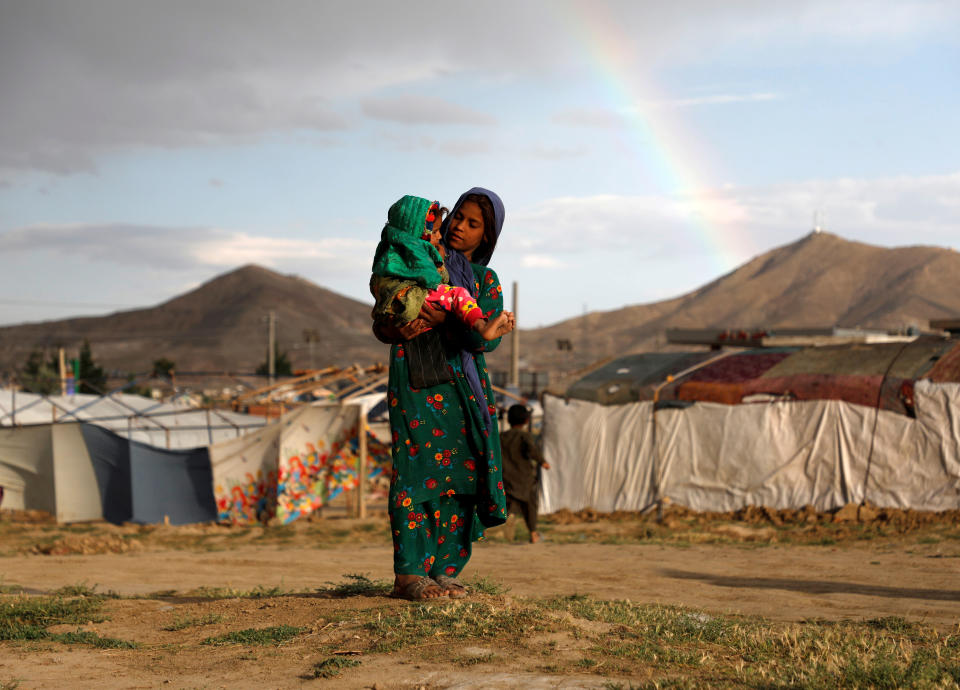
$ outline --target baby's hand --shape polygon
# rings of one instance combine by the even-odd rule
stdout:
[[[500,337],[513,331],[517,327],[514,312],[504,311],[498,319],[497,330],[497,337]]]
[[[506,316],[506,320],[503,327],[507,329],[503,331],[503,334],[509,333],[515,329],[516,325],[516,319],[514,313],[509,311],[505,311],[502,313]]]

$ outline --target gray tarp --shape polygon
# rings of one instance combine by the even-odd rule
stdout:
[[[132,522],[148,524],[162,522],[168,517],[170,524],[184,524],[217,520],[217,515],[213,494],[212,475],[208,452],[206,447],[187,450],[166,450],[126,439],[110,431],[91,424],[83,424],[83,433],[99,485],[104,519],[115,523]]]
[[[649,507],[660,495],[699,511],[730,511],[749,505],[765,505],[774,508],[795,508],[810,504],[823,511],[865,499],[876,505],[923,510],[960,509],[960,384],[937,384],[918,380],[915,390],[917,418],[835,400],[727,405],[701,402],[685,409],[659,409],[654,417],[650,401],[610,406],[546,396],[544,406],[544,451],[553,468],[543,473],[542,508],[546,513],[560,509],[639,510]]]

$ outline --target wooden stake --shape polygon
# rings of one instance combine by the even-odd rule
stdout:
[[[366,465],[367,455],[367,432],[366,415],[362,405],[357,405],[359,420],[358,427],[360,435],[358,441],[358,470],[357,474],[358,478],[357,497],[358,504],[357,517],[362,519],[366,517],[365,490]]]

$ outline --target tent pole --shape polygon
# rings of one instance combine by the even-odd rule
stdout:
[[[366,416],[363,405],[357,405],[359,421],[358,426],[359,439],[358,440],[358,460],[357,517],[361,519],[366,518],[365,492],[365,480],[367,452]]]

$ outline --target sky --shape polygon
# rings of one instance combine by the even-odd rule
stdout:
[[[372,257],[390,203],[408,193],[439,200],[450,207],[468,187],[485,186],[502,196],[508,215],[491,265],[500,276],[508,304],[517,281],[522,329],[550,324],[582,313],[667,299],[697,288],[763,252],[798,240],[817,226],[850,240],[884,246],[925,245],[960,248],[960,1],[749,0],[429,2],[289,1],[0,0],[0,325],[151,307],[243,264],[259,264],[372,304],[367,288]]]

